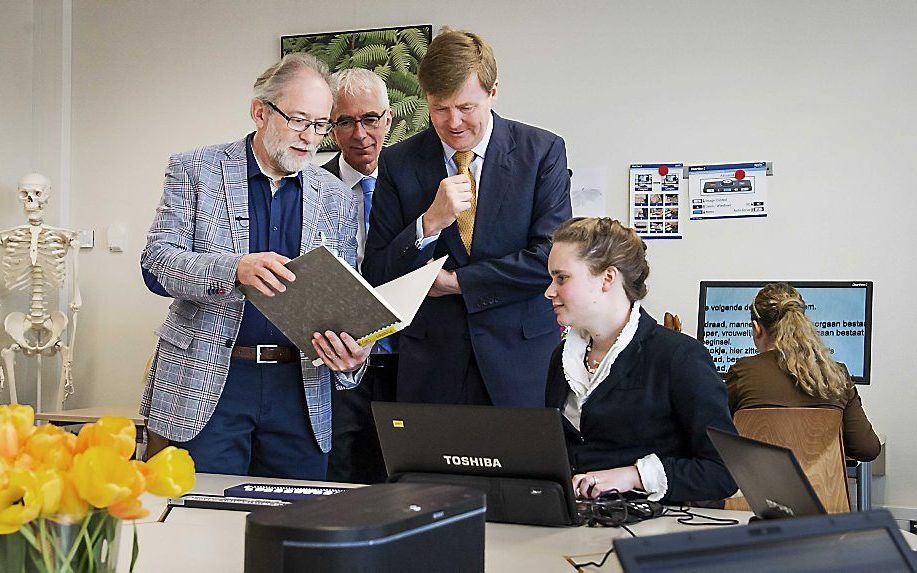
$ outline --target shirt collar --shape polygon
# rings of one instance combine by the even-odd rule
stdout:
[[[583,331],[571,328],[567,334],[562,356],[562,362],[565,376],[571,389],[580,401],[584,401],[596,386],[606,378],[616,358],[634,340],[639,324],[641,306],[639,301],[634,301],[628,320],[618,337],[604,357],[594,373],[590,375],[585,366],[584,361],[586,347],[588,343],[588,335]]]
[[[476,156],[484,158],[493,130],[493,113],[490,113],[489,120],[483,136],[480,142],[474,147],[472,149]],[[447,144],[441,140],[442,145],[446,161],[451,160],[456,151]]]
[[[340,179],[347,187],[352,188],[366,176],[361,173],[348,164],[344,159],[343,155],[339,155],[338,159],[340,175]],[[369,176],[376,178],[378,178],[378,166]]]
[[[271,179],[264,172],[253,150],[253,138],[256,132],[252,132],[246,139],[247,171],[247,179],[250,180],[258,176],[263,176],[270,185]],[[280,183],[282,184],[282,179],[290,178],[294,178],[298,186],[302,188],[302,179],[299,172],[286,175],[282,178]]]

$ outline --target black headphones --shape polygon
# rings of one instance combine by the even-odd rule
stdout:
[[[665,508],[657,502],[653,502],[643,498],[627,499],[617,490],[610,490],[593,499],[577,500],[577,511],[584,524],[590,527],[600,526],[607,527],[618,527],[635,523],[661,516]]]

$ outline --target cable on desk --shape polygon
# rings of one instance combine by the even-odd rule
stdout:
[[[640,521],[651,517],[638,517],[631,514],[629,505],[642,502],[627,500],[616,489],[604,493],[596,499],[578,500],[578,512],[587,526],[618,527],[623,529],[633,537],[638,537],[626,524],[630,518]],[[682,525],[693,526],[716,526],[737,525],[741,523],[738,519],[716,517],[698,513],[685,506],[674,508],[656,505],[655,508],[662,507],[660,514],[656,508],[652,513],[653,516],[677,518],[677,522]],[[578,571],[590,566],[598,568],[603,567],[609,557],[614,551],[613,544],[598,562],[592,561],[581,563],[570,561],[571,565]]]
[[[591,561],[582,563],[570,561],[571,565],[578,571],[581,571],[585,567],[592,566],[598,568],[603,567],[609,557],[614,551],[614,546],[612,545],[604,555],[600,562]],[[617,527],[620,527],[629,533],[632,537],[636,537],[636,534],[628,527],[622,524]]]
[[[661,517],[676,517],[678,524],[692,526],[716,526],[739,525],[740,521],[736,519],[717,517],[701,514],[693,511],[686,506],[682,506],[677,509],[666,507]],[[704,520],[706,521],[695,521],[695,519]]]

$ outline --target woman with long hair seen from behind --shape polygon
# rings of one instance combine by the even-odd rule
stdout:
[[[646,282],[649,272],[644,243],[635,231],[610,218],[573,218],[555,230],[547,267],[553,280],[544,295],[551,300],[559,324],[568,327],[565,340],[554,352],[550,363],[546,389],[546,406],[561,409],[576,494],[593,497],[612,490],[645,492],[651,501],[676,502],[720,500],[735,492],[736,486],[705,432],[708,426],[735,432],[727,406],[726,389],[705,347],[693,338],[662,327],[640,305],[647,292]]]
[[[805,314],[806,304],[799,292],[788,283],[772,283],[764,286],[755,297],[751,309],[752,335],[759,354],[741,359],[730,368],[726,378],[731,412],[748,408],[771,407],[810,407],[835,408],[843,411],[843,440],[846,455],[857,460],[868,461],[875,459],[880,451],[880,442],[864,412],[860,397],[844,365],[834,361],[813,323]]]

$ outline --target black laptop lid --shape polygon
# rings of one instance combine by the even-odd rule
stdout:
[[[890,513],[885,510],[814,516],[799,519],[757,522],[747,525],[643,537],[614,539],[614,546],[623,570],[627,573],[661,573],[665,572],[694,573],[714,573],[739,571],[743,573],[774,572],[788,573],[851,572],[917,572],[917,562]]]
[[[390,476],[411,472],[419,472],[496,477],[522,477],[571,484],[571,476],[560,412],[556,409],[542,408],[501,408],[490,406],[449,405],[373,402],[372,409],[387,471]]]
[[[556,409],[500,408],[489,406],[443,405],[373,402],[372,408],[389,480],[462,485],[479,489],[487,494],[487,520],[534,525],[562,526],[573,525],[578,521],[560,412]]]
[[[790,449],[770,444],[713,428],[708,426],[707,433],[752,510],[760,518],[795,517],[824,514],[825,509],[793,453]]]

